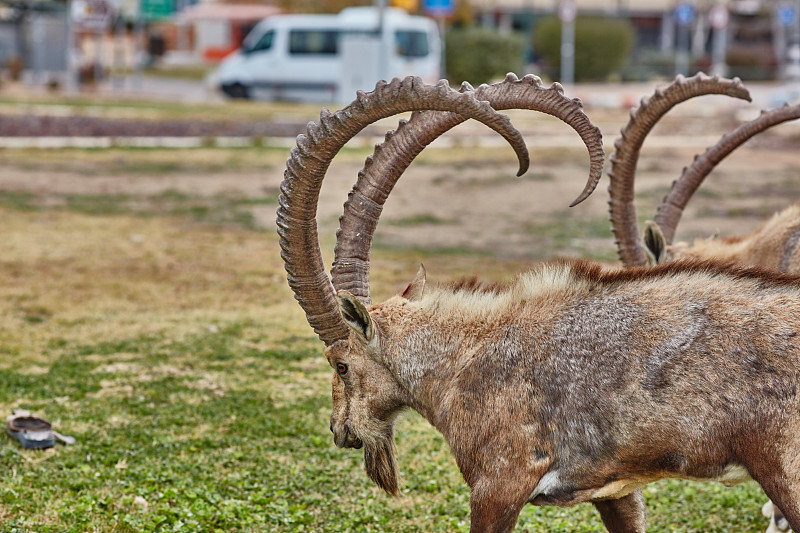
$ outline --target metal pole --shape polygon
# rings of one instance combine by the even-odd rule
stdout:
[[[76,49],[75,26],[73,18],[73,0],[68,0],[67,7],[67,32],[66,67],[66,89],[68,94],[72,94],[78,91],[77,67],[77,54]]]
[[[688,48],[689,44],[689,27],[682,24],[678,28],[678,32],[677,47],[675,57],[675,75],[687,75],[689,68],[689,52]]]
[[[144,32],[142,0],[139,0],[137,4],[137,11],[134,23],[134,66],[133,86],[135,90],[141,90],[143,83],[143,73],[144,47]]]
[[[559,18],[561,22],[561,43],[560,50],[561,54],[560,77],[560,81],[562,85],[572,85],[574,81],[575,41],[575,21],[577,14],[577,8],[573,0],[563,0],[559,5]]]
[[[574,81],[575,40],[575,23],[574,20],[562,23],[561,59],[561,72],[560,81],[562,85],[572,85]]]
[[[712,62],[711,71],[712,75],[727,76],[726,54],[728,26],[730,17],[727,6],[721,3],[718,3],[710,8],[708,18],[713,32],[712,55]]]
[[[721,28],[719,29],[713,29],[714,33],[712,55],[712,68],[711,66],[712,75],[725,76],[727,72],[726,57],[727,28]]]
[[[378,72],[380,79],[387,80],[389,76],[388,75],[389,47],[390,43],[386,40],[391,36],[387,36],[386,27],[386,14],[387,0],[376,0],[378,8],[379,34],[380,43],[379,50],[379,59]]]
[[[675,57],[675,75],[684,75],[688,74],[690,65],[689,44],[690,32],[691,26],[695,19],[695,9],[693,4],[685,0],[677,5],[674,12],[677,25],[678,25],[677,46]]]
[[[446,27],[445,23],[444,16],[437,17],[439,29],[441,40],[441,60],[440,75],[441,79],[447,79],[446,58],[446,50],[445,35]]]

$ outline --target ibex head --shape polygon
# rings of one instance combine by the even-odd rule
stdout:
[[[372,93],[359,92],[356,101],[334,114],[323,109],[319,123],[309,123],[306,135],[300,135],[287,164],[278,211],[278,231],[289,282],[312,327],[327,346],[326,355],[334,371],[332,429],[337,446],[364,448],[368,476],[390,494],[398,492],[392,430],[396,416],[407,403],[404,389],[391,377],[381,353],[387,343],[381,324],[381,315],[421,295],[424,284],[424,270],[402,295],[370,308],[369,259],[372,238],[384,203],[399,177],[422,149],[446,131],[469,118],[478,119],[505,137],[516,151],[520,164],[520,175],[528,168],[528,154],[523,137],[497,109],[533,109],[558,117],[576,130],[590,151],[590,177],[574,205],[589,196],[601,177],[604,157],[600,132],[583,113],[580,101],[567,98],[558,83],[546,89],[538,78],[529,75],[520,80],[511,73],[503,82],[474,88],[465,83],[457,92],[443,81],[434,86],[424,84],[417,78],[380,82]],[[331,277],[324,272],[316,228],[316,207],[323,178],[332,159],[343,145],[370,123],[406,111],[413,111],[410,120],[402,121],[396,131],[387,133],[386,141],[369,157],[343,209]]]
[[[374,316],[366,306],[349,292],[342,290],[336,295],[342,318],[350,330],[348,338],[334,343],[326,348],[325,355],[334,372],[332,382],[333,409],[330,428],[333,433],[337,447],[364,448],[366,473],[380,488],[395,496],[397,492],[397,469],[394,457],[393,428],[397,415],[409,404],[407,391],[399,384],[382,356],[385,329],[381,327],[381,317],[403,301],[416,300],[421,296],[425,282],[425,270],[421,267],[415,279],[403,293],[378,306]]]

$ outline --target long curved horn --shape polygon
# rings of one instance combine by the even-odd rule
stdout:
[[[701,155],[697,155],[691,165],[683,169],[681,177],[673,183],[670,191],[658,207],[655,221],[660,227],[668,244],[672,243],[677,225],[689,200],[708,174],[712,171],[714,167],[733,151],[755,135],[773,126],[792,120],[800,118],[800,105],[791,106],[787,104],[783,107],[761,112],[759,117],[741,125],[731,132],[725,135],[714,145],[710,147]]]
[[[690,78],[679,76],[668,86],[657,89],[653,95],[642,99],[638,108],[632,111],[629,122],[621,131],[621,136],[615,141],[615,153],[610,157],[611,164],[609,194],[610,217],[620,257],[625,266],[645,265],[647,261],[639,232],[634,204],[634,178],[640,150],[645,138],[661,117],[674,106],[696,96],[715,94],[725,95],[750,101],[750,95],[738,78],[728,79],[717,77],[710,77],[702,72]]]
[[[507,116],[497,113],[488,103],[477,100],[473,92],[459,92],[450,88],[444,80],[435,85],[426,85],[417,77],[408,77],[402,80],[395,78],[391,83],[379,82],[374,90],[368,93],[359,91],[354,102],[332,115],[326,108],[321,111],[319,123],[309,122],[305,135],[298,136],[296,147],[292,149],[282,183],[277,214],[277,222],[281,248],[289,283],[297,299],[305,311],[309,323],[326,345],[347,337],[349,331],[339,315],[333,287],[323,267],[316,225],[316,212],[320,188],[330,162],[343,145],[370,123],[403,112],[427,109],[457,112],[462,115],[479,120],[499,133],[511,143],[520,161],[520,175],[527,169],[529,160],[523,137],[510,123]]]
[[[400,177],[414,159],[427,145],[450,129],[467,119],[459,114],[430,111],[415,112],[409,121],[401,121],[396,131],[387,133],[385,143],[377,146],[373,155],[368,158],[345,204],[338,233],[332,275],[333,286],[338,290],[345,289],[366,303],[370,303],[369,276],[369,257],[372,240],[384,203]],[[482,85],[475,92],[477,98],[488,101],[494,109],[527,109],[543,112],[558,117],[577,131],[590,152],[590,170],[589,177],[582,193],[571,205],[575,205],[592,193],[602,175],[604,154],[600,130],[592,124],[583,111],[581,101],[564,96],[562,87],[557,83],[546,89],[538,77],[529,74],[520,80],[513,74],[509,74],[504,81],[490,85]],[[469,84],[463,84],[460,90],[465,93],[474,90]]]

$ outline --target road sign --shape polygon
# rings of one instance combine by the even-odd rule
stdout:
[[[710,24],[714,29],[719,30],[726,28],[730,20],[729,12],[726,6],[722,4],[714,4],[709,11],[708,15]]]
[[[682,26],[687,26],[691,25],[694,20],[695,15],[695,11],[694,7],[691,3],[687,2],[681,2],[676,6],[674,14],[677,23]]]
[[[776,15],[779,22],[782,26],[787,27],[792,26],[795,22],[797,16],[797,12],[795,6],[790,3],[779,3],[776,10]]]
[[[172,16],[175,10],[174,0],[140,0],[140,15],[143,20],[158,20]]]
[[[453,15],[455,10],[455,0],[424,0],[423,9],[426,14],[438,17],[448,17]]]

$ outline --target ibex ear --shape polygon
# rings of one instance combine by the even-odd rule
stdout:
[[[666,251],[667,247],[665,238],[661,229],[655,222],[649,220],[645,222],[642,238],[649,265],[654,266],[663,262],[666,256]]]
[[[349,292],[343,290],[338,292],[337,297],[340,313],[346,324],[367,342],[371,341],[374,336],[374,329],[371,317],[364,304]]]
[[[419,300],[422,297],[426,280],[426,273],[424,265],[420,264],[420,267],[414,279],[401,294],[404,298],[413,301]]]

